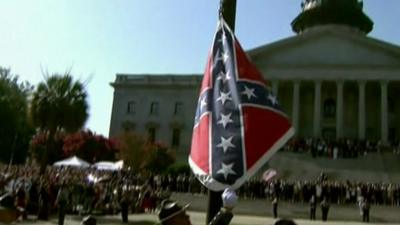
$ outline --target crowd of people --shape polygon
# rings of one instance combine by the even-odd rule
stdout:
[[[315,195],[317,199],[321,199],[325,196],[332,204],[351,204],[356,203],[361,196],[368,199],[372,204],[385,205],[400,206],[400,188],[399,184],[385,183],[363,183],[359,182],[326,180],[322,181],[317,180],[313,181],[289,181],[277,180],[267,183],[254,179],[252,179],[243,186],[238,192],[245,197],[252,198],[262,198],[266,197],[273,198],[274,195],[278,195],[280,199],[290,202],[309,202],[311,196]]]
[[[109,171],[90,169],[83,169],[66,167],[62,168],[58,167],[48,167],[45,174],[40,175],[38,167],[6,166],[0,166],[0,196],[2,196],[2,205],[8,207],[15,207],[21,214],[21,219],[26,218],[27,214],[37,215],[37,219],[47,220],[49,216],[58,212],[61,207],[64,213],[78,214],[84,214],[102,213],[113,214],[121,212],[124,221],[127,221],[126,215],[130,212],[151,212],[155,210],[157,205],[163,199],[168,198],[168,192],[161,192],[161,189],[156,190],[150,185],[146,177],[137,174],[133,174],[126,170],[116,171]]]
[[[236,192],[243,198],[259,199],[266,198],[273,199],[276,195],[281,200],[296,203],[302,203],[309,202],[313,194],[319,200],[325,197],[333,204],[353,204],[357,203],[361,196],[369,200],[371,204],[394,206],[400,206],[400,184],[388,183],[368,183],[349,181],[342,181],[330,180],[322,172],[321,176],[312,181],[287,181],[273,178],[271,182],[266,182],[261,179],[253,178],[247,182]],[[176,177],[156,175],[152,179],[153,187],[176,192],[206,193],[204,187],[192,176],[182,174]]]
[[[206,190],[194,176],[185,174],[171,175],[144,175],[132,173],[128,170],[110,171],[87,169],[48,167],[44,175],[40,175],[39,168],[19,166],[0,166],[0,195],[8,194],[14,200],[10,203],[20,209],[22,218],[29,214],[36,214],[37,218],[46,220],[50,215],[55,213],[61,208],[64,213],[76,213],[83,214],[102,213],[113,214],[121,212],[123,221],[127,221],[128,212],[154,212],[161,201],[168,198],[172,192],[179,192],[195,194],[206,194]],[[313,200],[319,204],[324,198],[331,204],[361,204],[359,199],[365,199],[369,204],[388,205],[396,207],[400,207],[400,185],[389,183],[365,183],[346,181],[337,181],[329,179],[322,173],[321,176],[312,181],[288,181],[277,179],[273,179],[267,182],[260,179],[254,178],[245,183],[236,193],[242,198],[256,199],[257,198],[284,201],[296,203],[307,203]]]
[[[400,155],[400,142],[396,141],[392,142],[390,146],[384,146],[381,141],[362,140],[345,138],[337,140],[307,138],[294,138],[289,141],[289,143],[284,147],[284,151],[296,152],[301,153],[310,153],[314,157],[328,157],[333,159],[342,158],[356,158],[360,156],[364,156],[369,153],[376,152],[391,151],[393,154]]]

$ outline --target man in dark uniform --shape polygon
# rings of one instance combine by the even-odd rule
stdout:
[[[317,206],[315,195],[312,195],[310,199],[310,220],[315,220],[316,218],[316,204]]]
[[[278,197],[275,195],[272,201],[273,215],[274,218],[277,218],[278,216]]]
[[[327,197],[324,197],[320,204],[321,209],[322,213],[322,219],[323,221],[327,221],[328,214],[330,205],[329,204],[326,198]]]
[[[121,215],[123,223],[128,223],[129,203],[130,205],[128,190],[123,190],[123,191],[121,195],[120,203],[121,211]]]
[[[56,201],[58,208],[58,225],[63,225],[64,223],[64,219],[65,217],[67,204],[69,200],[69,192],[67,187],[65,183],[62,183],[58,191],[57,198],[56,196]]]
[[[368,200],[369,199],[364,198],[363,202],[361,203],[362,213],[363,218],[363,222],[369,222],[369,218],[370,204]]]

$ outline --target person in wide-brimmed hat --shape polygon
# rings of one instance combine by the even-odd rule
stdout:
[[[164,200],[161,204],[160,210],[158,215],[159,217],[159,223],[163,225],[191,225],[190,216],[186,213],[186,209],[190,206],[188,204],[184,206],[180,206],[176,201],[168,200]],[[233,217],[232,210],[235,206],[238,198],[236,194],[233,190],[227,189],[223,192],[222,197],[223,206],[216,216],[212,219],[209,225],[228,225]]]
[[[159,215],[160,224],[165,225],[174,224],[185,225],[189,225],[191,224],[190,220],[189,215],[186,214],[186,209],[188,208],[189,204],[188,204],[184,206],[180,206],[177,202],[170,200],[165,200],[161,203],[161,207],[158,217]]]

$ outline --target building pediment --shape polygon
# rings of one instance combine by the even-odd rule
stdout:
[[[296,36],[284,39],[280,41],[265,45],[249,51],[249,55],[254,63],[260,68],[281,67],[333,67],[337,68],[360,67],[366,68],[371,67],[400,68],[400,46],[395,45],[375,39],[345,27],[334,25],[313,28],[308,31]]]

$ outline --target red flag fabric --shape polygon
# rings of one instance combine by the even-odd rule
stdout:
[[[199,96],[194,125],[189,163],[193,172],[203,185],[214,191],[218,191],[228,188],[237,189],[264,165],[269,158],[293,136],[294,130],[285,114],[280,107],[276,98],[267,86],[262,75],[247,57],[233,33],[221,17],[216,32],[205,71]]]

